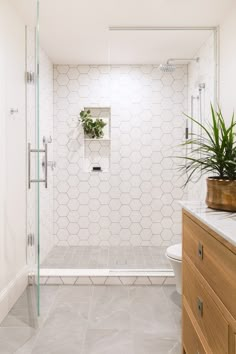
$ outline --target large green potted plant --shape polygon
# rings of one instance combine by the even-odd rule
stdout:
[[[206,203],[210,208],[229,211],[236,211],[236,147],[235,128],[236,122],[233,115],[229,124],[226,124],[220,108],[216,111],[211,104],[211,122],[207,123],[206,125],[201,123],[192,117],[187,116],[200,131],[200,134],[191,133],[190,137],[183,145],[191,147],[189,153],[184,158],[186,163],[181,168],[182,171],[187,172],[187,177],[185,185],[187,185],[197,174],[199,178],[204,174],[208,175],[207,182],[207,192]]]
[[[91,111],[89,110],[82,110],[80,113],[80,121],[83,127],[86,137],[93,139],[102,139],[104,135],[103,129],[106,125],[106,124],[102,119],[98,118],[94,119],[91,114]]]

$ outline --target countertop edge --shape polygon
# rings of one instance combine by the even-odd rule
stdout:
[[[225,232],[221,227],[214,225],[213,221],[207,220],[207,217],[203,217],[201,214],[204,210],[209,212],[209,216],[212,211],[212,215],[217,215],[225,217],[228,216],[236,216],[236,213],[231,213],[223,211],[219,211],[208,208],[205,202],[201,202],[179,201],[179,204],[183,207],[181,208],[185,210],[194,217],[204,224],[210,229],[235,248],[236,250],[236,234],[234,238]],[[201,213],[196,210],[192,209],[195,207],[199,210],[201,207]],[[236,233],[236,222],[235,224],[235,235]],[[232,221],[232,218],[229,219]]]

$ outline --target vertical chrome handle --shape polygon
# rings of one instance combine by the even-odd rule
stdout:
[[[198,255],[201,260],[203,259],[203,246],[199,241],[198,248]]]
[[[45,149],[45,167],[44,165],[45,171],[45,188],[47,188],[48,184],[48,146],[46,142],[44,147]]]
[[[48,185],[48,155],[47,144],[45,144],[45,148],[43,149],[31,149],[31,145],[32,144],[28,143],[28,186],[29,190],[31,187],[31,183],[44,183],[46,189]],[[44,153],[45,155],[45,175],[44,179],[31,179],[31,153],[35,153],[39,154],[40,153]]]
[[[28,143],[28,187],[30,190],[31,186],[31,145],[32,144]]]
[[[203,302],[198,296],[197,301],[197,307],[198,313],[200,317],[203,317]]]

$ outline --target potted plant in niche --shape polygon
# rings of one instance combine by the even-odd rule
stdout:
[[[90,110],[82,110],[80,113],[80,121],[82,125],[84,132],[85,136],[91,139],[102,139],[104,135],[103,129],[106,125],[106,124],[102,119],[98,118],[93,118]]]
[[[200,174],[199,178],[206,173],[209,177],[207,179],[207,190],[206,203],[210,208],[228,211],[236,211],[236,139],[235,130],[236,122],[233,115],[229,124],[226,124],[220,108],[217,112],[211,104],[211,121],[205,126],[192,117],[185,116],[201,129],[201,134],[196,134],[192,133],[190,139],[186,141],[183,145],[192,147],[191,151],[189,155],[181,158],[185,159],[186,163],[185,165],[180,167],[183,172],[187,172],[188,176],[185,185],[197,174]]]

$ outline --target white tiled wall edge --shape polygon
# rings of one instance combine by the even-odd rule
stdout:
[[[175,284],[175,278],[173,275],[167,277],[155,276],[157,277],[149,276],[134,276],[130,277],[126,276],[105,276],[107,277],[93,276],[64,277],[62,276],[40,276],[40,284],[43,285],[125,285],[123,286],[130,285],[171,285]]]

